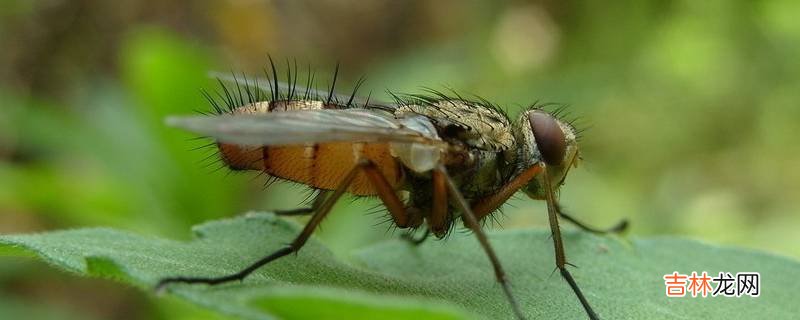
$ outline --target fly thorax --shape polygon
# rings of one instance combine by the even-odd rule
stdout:
[[[476,199],[495,192],[505,184],[506,180],[508,163],[501,153],[493,151],[489,151],[473,149],[471,152],[473,160],[471,165],[460,168],[454,168],[451,172],[455,180],[459,183],[460,189],[466,198]]]
[[[449,142],[459,142],[471,147],[486,150],[508,150],[513,148],[515,141],[508,118],[502,113],[496,109],[473,102],[461,100],[442,100],[440,101],[429,101],[419,104],[407,104],[398,108],[398,112],[418,114],[432,119],[440,138]]]

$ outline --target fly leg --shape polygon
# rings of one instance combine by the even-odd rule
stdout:
[[[568,283],[580,301],[590,319],[598,319],[597,315],[592,309],[574,280],[572,276],[566,268],[567,264],[564,251],[563,244],[558,223],[558,215],[572,222],[577,222],[567,215],[559,212],[559,208],[555,200],[547,171],[543,164],[537,164],[527,169],[495,193],[475,202],[472,211],[481,219],[490,214],[509,198],[514,193],[525,185],[539,174],[544,173],[545,188],[548,211],[548,216],[555,250],[556,264],[562,276]],[[581,224],[579,226],[586,226]]]
[[[462,214],[462,218],[467,226],[472,230],[489,259],[493,267],[497,281],[500,283],[515,315],[519,319],[525,319],[525,318],[514,295],[511,290],[510,284],[499,260],[486,235],[482,229],[475,215],[453,180],[448,174],[444,166],[440,164],[435,170],[441,174],[448,188],[449,193],[454,199]]]
[[[590,319],[599,319],[597,315],[593,310],[584,296],[571,274],[566,268],[567,263],[565,256],[565,252],[558,222],[558,209],[546,166],[543,171],[544,177],[544,184],[548,211],[548,215],[554,247],[555,254],[556,266],[559,270],[562,276],[568,283],[582,305]]]
[[[186,283],[190,284],[199,283],[214,285],[233,281],[242,280],[254,271],[268,263],[282,257],[300,250],[309,238],[313,232],[330,212],[333,206],[346,191],[357,175],[362,170],[371,176],[369,167],[380,173],[371,162],[362,159],[345,177],[331,194],[323,200],[308,222],[300,233],[291,243],[280,249],[256,261],[238,272],[229,275],[218,277],[172,277],[161,279],[156,287],[158,291],[162,289],[167,285],[173,283]],[[392,210],[390,204],[383,198],[391,198],[387,195],[382,195],[381,198],[388,207]],[[395,216],[396,221],[407,221],[407,217],[403,216]],[[397,203],[400,203],[395,193],[392,190],[391,195],[393,195]],[[376,185],[377,189],[384,188]],[[385,187],[390,187],[387,182]],[[385,177],[382,181],[386,182]],[[396,203],[392,202],[392,206]]]
[[[447,212],[447,187],[444,176],[441,172],[434,170],[431,174],[433,182],[433,198],[431,211],[427,218],[428,226],[422,236],[416,239],[407,233],[401,237],[405,240],[416,246],[422,244],[432,233],[441,238],[446,233],[450,226],[451,221],[448,217]],[[405,210],[412,214],[419,211],[413,208]]]
[[[375,189],[382,202],[389,212],[395,224],[400,228],[415,228],[422,224],[422,215],[416,210],[407,210],[396,192],[381,171],[373,162],[366,160],[361,160],[358,165],[363,171]]]
[[[442,238],[447,233],[450,228],[452,221],[448,214],[448,192],[445,174],[443,171],[435,170],[431,172],[432,178],[432,203],[430,215],[428,216],[427,221],[430,231],[434,233],[437,237]]]
[[[294,209],[284,210],[274,210],[274,214],[281,216],[296,216],[307,215],[317,211],[321,207],[324,202],[325,198],[329,195],[330,191],[326,190],[320,190],[314,198],[314,199],[310,207],[303,207]]]
[[[622,233],[627,229],[628,225],[628,219],[623,219],[615,225],[606,229],[601,229],[590,226],[578,220],[564,212],[558,203],[555,203],[556,211],[560,217],[570,222],[585,231],[597,234],[618,233]]]
[[[411,234],[410,233],[406,233],[402,234],[401,239],[405,240],[406,241],[415,246],[417,246],[423,243],[429,236],[431,232],[430,229],[426,228],[425,232],[420,237],[416,238]]]
[[[389,212],[397,226],[401,228],[415,228],[421,225],[423,218],[419,210],[412,208],[406,208],[390,184],[382,173],[375,164],[369,161],[362,161],[361,167],[369,180],[375,188],[379,197]],[[415,239],[409,234],[402,234],[402,239],[408,241],[414,245],[418,245],[425,241],[430,233],[430,229],[426,229],[425,233],[419,238]]]
[[[432,233],[441,238],[448,231],[452,221],[448,216],[447,187],[444,174],[435,169],[432,173],[432,208],[427,220],[428,227],[423,235],[419,239],[414,239],[409,235],[403,238],[415,245],[421,244]]]

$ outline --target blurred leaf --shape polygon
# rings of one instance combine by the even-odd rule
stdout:
[[[324,247],[312,239],[297,256],[287,257],[260,269],[244,282],[211,287],[200,285],[175,285],[169,288],[172,294],[202,306],[227,314],[250,319],[270,319],[270,315],[285,319],[341,319],[394,318],[457,319],[481,316],[497,319],[510,317],[508,305],[499,286],[494,282],[490,265],[474,239],[466,234],[455,234],[447,241],[431,241],[417,248],[397,240],[374,245],[356,253],[353,266],[338,260]],[[565,232],[565,241],[570,261],[581,267],[573,269],[576,278],[599,314],[607,318],[790,318],[800,311],[793,298],[800,289],[800,264],[789,259],[741,249],[718,247],[689,240],[670,238],[642,239],[627,243],[612,237],[601,237],[580,232]],[[20,250],[34,252],[51,264],[80,274],[112,278],[149,290],[162,277],[176,275],[223,275],[233,272],[291,239],[298,231],[297,226],[268,214],[252,214],[241,218],[210,222],[193,229],[197,238],[189,243],[146,237],[109,229],[87,229],[0,237],[0,254],[18,254]],[[548,231],[540,230],[493,233],[492,240],[514,284],[514,290],[530,318],[583,318],[583,311],[567,285],[553,271],[553,261]],[[760,272],[762,284],[760,298],[667,298],[662,277],[674,271],[685,273],[706,271],[715,275],[719,272]],[[472,317],[460,310],[472,311]]]
[[[220,179],[226,171],[209,174],[220,166],[214,162],[217,158],[205,147],[192,153],[188,151],[208,143],[207,141],[191,141],[195,136],[180,132],[163,124],[165,115],[189,114],[197,110],[205,111],[211,109],[200,93],[201,88],[210,88],[211,79],[206,74],[211,68],[206,47],[182,38],[168,30],[157,27],[137,29],[128,36],[120,56],[125,84],[131,92],[138,105],[131,109],[143,119],[142,123],[149,138],[137,154],[153,154],[153,159],[142,159],[123,152],[130,159],[144,164],[156,177],[147,180],[148,187],[142,189],[156,191],[153,195],[157,203],[169,208],[168,212],[180,223],[194,223],[231,212],[231,209],[242,203],[241,185],[230,179]]]
[[[126,82],[142,102],[142,108],[147,111],[154,120],[159,121],[166,115],[177,113],[183,113],[202,106],[203,110],[207,109],[205,102],[200,94],[199,89],[207,86],[210,82],[206,72],[211,69],[209,60],[206,56],[206,47],[195,45],[165,30],[158,28],[143,28],[132,33],[125,43],[120,57]]]
[[[35,1],[6,0],[0,2],[0,17],[6,18],[11,17],[25,17],[29,15],[35,11],[42,3]],[[1,26],[0,30],[2,30]]]
[[[0,319],[50,320],[74,320],[81,319],[86,320],[95,319],[85,314],[78,314],[74,311],[67,308],[53,306],[40,303],[34,303],[22,301],[11,297],[0,294]]]

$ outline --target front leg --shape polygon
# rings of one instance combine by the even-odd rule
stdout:
[[[497,282],[501,285],[513,312],[516,318],[521,320],[526,318],[521,310],[517,300],[511,289],[510,283],[503,268],[501,263],[489,241],[478,220],[467,202],[464,198],[453,179],[448,174],[444,165],[439,165],[435,170],[441,174],[447,188],[449,195],[452,196],[456,205],[462,213],[462,218],[467,227],[471,229],[492,264]]]

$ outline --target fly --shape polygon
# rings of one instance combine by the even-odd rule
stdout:
[[[280,82],[271,58],[271,72],[266,72],[266,80],[224,77],[235,84],[231,88],[220,81],[222,92],[215,97],[205,93],[214,110],[213,115],[169,117],[167,123],[213,139],[225,165],[234,170],[256,170],[276,178],[298,182],[319,190],[310,207],[276,212],[280,215],[311,215],[310,219],[298,236],[288,245],[258,260],[236,273],[220,277],[169,277],[158,282],[159,289],[170,283],[202,283],[212,285],[243,279],[261,266],[300,249],[343,194],[379,197],[397,228],[425,228],[424,236],[413,241],[420,244],[430,233],[441,239],[460,221],[475,234],[493,266],[496,279],[501,285],[515,315],[520,319],[524,317],[500,262],[480,224],[519,190],[531,198],[546,201],[555,254],[556,266],[575,294],[591,320],[598,318],[568,270],[558,219],[563,218],[592,233],[622,232],[628,224],[625,220],[606,230],[591,228],[562,212],[555,195],[570,169],[579,163],[578,131],[567,121],[559,119],[558,112],[549,112],[537,105],[528,108],[513,122],[502,109],[482,99],[472,100],[431,90],[423,94],[391,94],[395,101],[386,103],[356,97],[360,80],[350,96],[342,96],[334,94],[338,65],[329,92],[315,91],[313,74],[309,71],[305,87],[297,86],[297,68],[287,68],[287,82]]]

